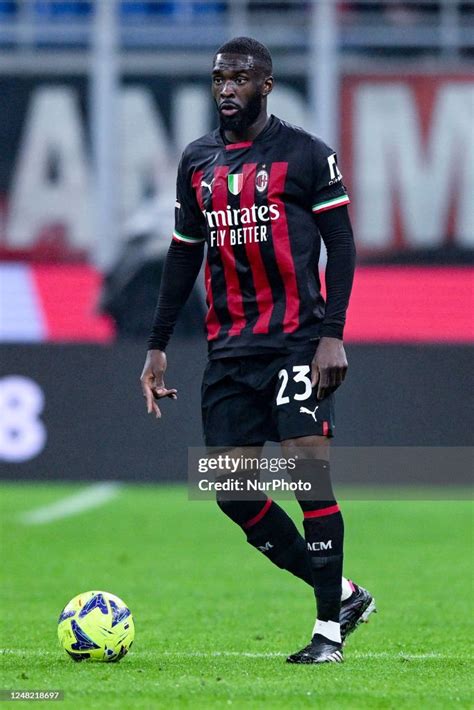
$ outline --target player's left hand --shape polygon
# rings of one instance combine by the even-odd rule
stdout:
[[[348,363],[342,341],[336,338],[328,337],[322,337],[319,342],[317,349],[312,362],[311,373],[311,382],[313,388],[317,386],[317,399],[321,400],[340,386],[344,380],[348,367]]]

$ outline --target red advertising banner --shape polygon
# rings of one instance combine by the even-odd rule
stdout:
[[[469,267],[359,266],[356,273],[345,333],[345,342],[402,344],[413,343],[474,343],[474,269]],[[112,320],[97,311],[102,278],[98,271],[87,265],[48,265],[0,264],[0,342],[112,342],[117,335]],[[203,328],[197,313],[193,336]],[[146,334],[143,333],[143,347],[146,347]]]
[[[341,105],[341,154],[343,158],[344,179],[351,192],[353,217],[360,252],[366,253],[435,248],[451,245],[464,249],[474,247],[474,210],[472,196],[474,172],[474,78],[472,74],[417,74],[346,75],[342,82]]]
[[[345,332],[345,341],[364,343],[374,342],[395,344],[422,343],[474,343],[474,269],[467,267],[363,266],[357,268]]]

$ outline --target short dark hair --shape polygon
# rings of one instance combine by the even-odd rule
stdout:
[[[218,54],[238,54],[249,55],[255,58],[262,66],[266,73],[272,74],[272,57],[267,47],[253,38],[247,37],[237,37],[226,42],[217,49],[214,56],[214,62]]]

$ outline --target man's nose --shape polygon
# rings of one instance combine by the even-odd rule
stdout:
[[[234,83],[231,81],[226,81],[223,85],[221,89],[221,96],[224,97],[228,97],[234,95],[235,92],[234,87]]]

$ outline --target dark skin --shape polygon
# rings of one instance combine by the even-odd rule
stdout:
[[[238,109],[245,109],[254,95],[259,92],[262,96],[260,111],[255,121],[240,132],[225,130],[225,136],[228,141],[233,143],[249,141],[253,141],[265,127],[268,120],[267,107],[267,97],[273,89],[273,79],[271,75],[266,76],[264,69],[250,56],[226,54],[217,54],[212,73],[212,94],[219,111],[226,113],[226,106],[234,106]]]
[[[261,99],[260,111],[250,125],[246,125],[242,130],[225,129],[225,137],[230,143],[253,141],[265,127],[268,121],[267,106],[267,97],[273,89],[273,79],[252,56],[229,54],[217,54],[212,73],[212,94],[221,115],[228,118],[237,117],[240,111],[245,111],[256,94],[260,94]],[[317,398],[321,400],[342,383],[346,375],[348,365],[342,341],[331,337],[321,337],[312,362],[312,385],[317,388]],[[147,412],[160,418],[162,414],[156,401],[165,397],[177,399],[177,389],[167,388],[164,382],[164,375],[167,365],[166,354],[159,350],[149,350],[146,359],[141,378],[142,391],[146,400]],[[299,449],[302,457],[328,458],[328,440],[321,436],[312,436],[284,441],[281,445],[286,449]]]

